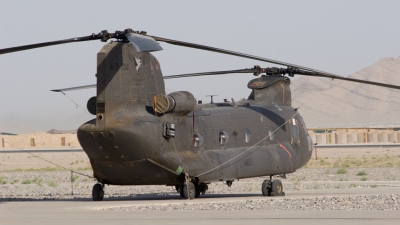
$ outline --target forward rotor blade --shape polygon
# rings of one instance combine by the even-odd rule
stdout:
[[[177,78],[192,77],[199,76],[216,75],[229,74],[238,73],[253,73],[258,72],[258,69],[256,68],[252,68],[250,69],[231,70],[223,71],[218,71],[210,72],[198,73],[184,74],[176,75],[164,76],[164,79],[171,79]],[[95,85],[97,84],[93,84],[91,85],[87,85],[83,86],[73,87],[68,88],[51,90],[51,91],[56,92],[61,92],[78,90],[94,88],[98,87]]]
[[[370,81],[357,79],[353,78],[345,77],[334,75],[329,75],[319,74],[315,73],[317,74],[300,74],[303,75],[310,76],[323,77],[327,78],[343,80],[348,81],[360,83],[372,85],[396,89],[400,90],[400,86],[383,83]]]
[[[0,55],[9,53],[21,51],[38,48],[56,45],[69,43],[74,42],[80,42],[93,40],[100,39],[100,38],[93,36],[88,36],[84,37],[78,37],[69,39],[54,41],[50,42],[46,42],[35,44],[20,46],[2,49],[0,49]]]
[[[240,73],[251,73],[256,74],[265,73],[268,75],[283,75],[287,74],[296,75],[300,75],[320,77],[343,80],[348,81],[366,84],[378,86],[400,90],[400,86],[382,83],[352,78],[338,76],[332,75],[325,75],[312,72],[295,69],[295,70],[279,68],[262,68],[255,66],[254,68],[246,69],[232,70],[220,71],[206,72],[198,73],[182,74],[176,75],[164,76],[164,79],[169,79],[190,77],[203,76],[218,75]],[[77,90],[93,88],[96,88],[96,84],[91,84],[93,85],[88,85],[69,88],[50,90],[56,92],[61,92]]]
[[[164,76],[164,79],[170,79],[179,78],[190,77],[201,76],[220,75],[225,74],[244,73],[254,73],[258,71],[258,69],[256,69],[252,68],[253,69],[230,70],[224,71],[220,71],[208,72],[198,73],[184,74],[176,75]]]

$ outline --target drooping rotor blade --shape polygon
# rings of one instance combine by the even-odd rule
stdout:
[[[140,33],[131,29],[126,29],[123,31],[116,31],[113,33],[108,33],[107,29],[96,34],[94,33],[88,36],[79,37],[62,40],[59,40],[50,42],[46,42],[35,44],[14,47],[2,49],[0,49],[0,55],[15,52],[44,47],[75,42],[79,42],[95,40],[101,40],[103,43],[112,38],[115,38],[121,40],[129,40],[138,52],[152,51],[156,51],[163,50],[157,41],[155,41],[151,36],[142,35],[145,33]]]
[[[79,37],[68,39],[42,43],[27,45],[14,47],[2,49],[0,49],[0,55],[9,53],[21,51],[38,48],[50,46],[55,45],[64,44],[74,42],[80,42],[93,40],[100,39],[93,36],[87,36],[85,37]]]
[[[176,75],[164,76],[164,79],[171,79],[177,78],[192,77],[199,76],[216,75],[229,74],[238,73],[255,73],[259,74],[260,68],[256,66],[254,68],[246,69],[235,70],[219,71],[208,72],[198,73],[184,74]],[[50,90],[56,92],[61,92],[79,90],[85,89],[96,88],[96,84],[91,84],[93,85],[86,85],[82,86],[60,89]]]
[[[298,75],[315,76],[320,77],[324,77],[333,79],[337,79],[354,82],[367,84],[372,85],[379,86],[396,89],[400,89],[400,86],[377,82],[364,80],[333,75],[318,74],[318,73],[306,71],[298,69],[288,68],[290,69],[282,68],[274,68],[276,67],[268,68],[262,68],[255,66],[254,68],[246,69],[235,70],[219,71],[208,72],[198,73],[185,74],[165,76],[164,75],[164,79],[182,78],[189,77],[215,75],[231,74],[238,73],[253,73],[255,76],[261,73],[265,73],[267,75],[283,75],[287,74],[292,76],[297,74]]]
[[[159,43],[153,39],[154,38],[148,36],[142,35],[135,33],[127,33],[125,36],[130,42],[136,50],[138,52],[146,52],[146,51],[150,52],[163,50]]]
[[[152,36],[155,40],[164,42],[175,45],[204,50],[209,51],[241,57],[246,58],[252,59],[265,62],[286,66],[289,68],[300,69],[311,73],[307,74],[301,74],[304,75],[324,77],[333,79],[337,79],[355,82],[373,85],[385,87],[390,88],[399,89],[399,86],[382,83],[357,79],[345,77],[322,71],[306,67],[279,61],[261,57],[251,55],[222,49],[217,48],[208,46],[185,42],[153,36]],[[294,74],[288,74],[291,76]]]
[[[383,83],[376,82],[372,81],[358,79],[346,77],[344,77],[336,75],[331,75],[321,74],[314,72],[307,71],[295,68],[281,68],[271,67],[269,68],[262,68],[259,70],[263,73],[265,73],[268,75],[286,75],[286,74],[290,76],[297,75],[313,76],[329,78],[342,80],[360,83],[368,84],[372,85],[379,86],[396,89],[400,89],[400,86]]]
[[[75,87],[60,89],[51,90],[51,91],[58,92],[63,92],[67,91],[80,90],[85,89],[96,88],[96,84],[91,84],[93,85],[88,85]]]
[[[160,41],[175,45],[181,46],[198,49],[215,52],[246,58],[252,59],[265,62],[281,65],[291,67],[297,68],[309,71],[312,71],[325,74],[330,74],[330,73],[310,68],[293,64],[283,62],[266,58],[251,55],[232,51],[228,50],[221,49],[213,47],[202,45],[186,42],[179,41],[160,37],[152,36],[148,36],[153,37],[156,41]]]
[[[164,79],[171,79],[178,78],[191,77],[200,76],[219,75],[225,74],[244,73],[257,73],[258,71],[258,69],[256,68],[252,68],[250,69],[233,70],[221,71],[206,72],[200,73],[196,73],[184,74],[176,75],[164,76]]]
[[[348,81],[354,82],[361,83],[378,86],[390,88],[395,89],[399,89],[400,91],[400,86],[383,83],[371,81],[358,79],[353,78],[345,77],[334,75],[328,75],[315,73],[313,74],[300,74],[303,75],[310,76],[323,77],[327,78],[343,80]]]
[[[372,85],[385,87],[389,88],[398,89],[400,90],[400,86],[382,83],[364,80],[333,75],[325,75],[293,68],[275,68],[277,67],[262,68],[258,66],[254,66],[254,68],[241,69],[237,70],[215,71],[209,72],[195,73],[174,75],[164,76],[164,79],[169,79],[191,77],[203,76],[218,75],[228,74],[243,73],[253,73],[253,75],[265,74],[270,76],[273,75],[277,76],[288,75],[292,76],[295,75],[301,75],[321,77],[344,80],[354,82],[368,84]],[[77,90],[93,88],[96,88],[96,84],[91,84],[93,85],[89,85],[60,89],[50,90],[56,92],[61,92]]]

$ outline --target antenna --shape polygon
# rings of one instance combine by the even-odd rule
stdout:
[[[206,95],[206,97],[210,97],[209,96],[211,97],[211,102],[209,103],[215,103],[213,102],[213,98],[214,96],[218,96],[218,95]]]

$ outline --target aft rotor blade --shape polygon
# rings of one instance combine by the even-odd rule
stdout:
[[[288,63],[261,57],[251,55],[232,51],[208,46],[185,42],[153,36],[147,35],[158,41],[160,41],[175,45],[181,46],[198,49],[215,52],[246,58],[252,59],[265,62],[281,65],[291,67],[293,67],[309,71],[317,72],[323,74],[327,74],[334,75],[334,74],[306,67]]]
[[[60,89],[51,90],[51,91],[58,92],[63,92],[67,91],[80,90],[85,89],[96,88],[97,85],[95,84],[91,84],[93,85],[88,85],[75,87]]]
[[[137,32],[130,29],[127,29],[123,31],[116,31],[113,33],[109,33],[106,29],[97,34],[94,33],[88,36],[80,37],[73,38],[69,39],[54,41],[28,45],[14,47],[2,49],[0,49],[0,55],[15,52],[27,50],[44,47],[75,42],[79,42],[95,40],[101,40],[103,43],[112,38],[122,40],[129,40],[138,52],[144,52],[148,51],[149,52],[163,50],[159,43],[150,36],[142,35]]]
[[[38,48],[56,45],[69,43],[74,42],[80,42],[94,40],[99,39],[98,37],[92,36],[88,36],[84,37],[78,37],[69,39],[54,41],[50,42],[46,42],[35,44],[20,46],[2,49],[0,49],[0,55],[9,53],[21,51]]]
[[[261,57],[251,55],[232,51],[213,47],[175,40],[169,39],[153,36],[152,36],[155,40],[164,42],[175,45],[204,50],[209,51],[225,54],[246,58],[276,64],[285,66],[293,68],[300,69],[311,72],[310,74],[302,74],[305,75],[314,76],[325,77],[333,79],[337,79],[367,84],[379,86],[396,89],[400,89],[399,86],[370,81],[355,79],[341,76],[330,73],[323,71],[297,65],[279,61]]]

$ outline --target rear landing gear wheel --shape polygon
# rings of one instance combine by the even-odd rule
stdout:
[[[181,191],[183,198],[192,200],[193,199],[195,198],[196,193],[195,186],[192,182],[188,182],[188,183],[183,185],[182,191]]]
[[[103,185],[98,183],[94,185],[92,191],[92,195],[93,201],[102,201],[104,196],[104,192]]]

